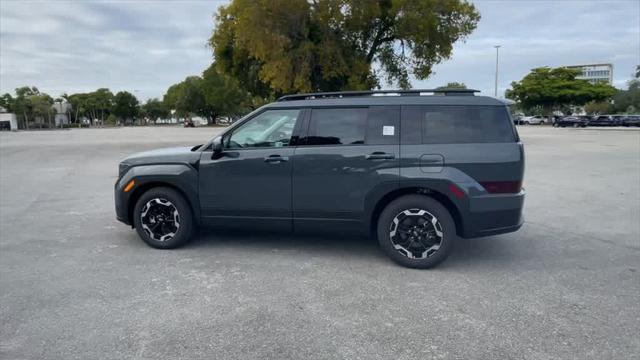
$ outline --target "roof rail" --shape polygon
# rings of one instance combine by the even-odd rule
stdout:
[[[453,88],[440,88],[438,89],[422,89],[400,90],[377,90],[355,91],[322,92],[314,93],[306,93],[286,95],[277,99],[278,102],[296,100],[304,100],[328,98],[334,98],[357,97],[381,95],[412,96],[419,96],[423,93],[451,95],[473,95],[480,90]]]

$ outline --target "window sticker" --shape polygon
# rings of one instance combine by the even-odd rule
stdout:
[[[395,131],[395,127],[393,126],[383,126],[383,136],[394,136]]]

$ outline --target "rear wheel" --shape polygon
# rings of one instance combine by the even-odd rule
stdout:
[[[189,205],[182,195],[175,190],[167,187],[157,187],[149,190],[143,194],[136,203],[134,210],[134,225],[139,236],[149,245],[155,248],[168,249],[179,247],[189,241],[191,237],[195,226],[193,216]]]
[[[434,199],[421,195],[407,195],[392,201],[383,211],[378,220],[377,229],[378,241],[383,251],[394,261],[404,266],[412,268],[430,268],[438,264],[448,257],[456,237],[455,224],[447,209]]]

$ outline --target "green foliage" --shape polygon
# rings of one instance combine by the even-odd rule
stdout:
[[[464,83],[460,82],[450,82],[443,86],[436,88],[437,89],[467,89],[467,87]]]
[[[118,123],[118,119],[115,114],[110,114],[106,119],[106,124],[112,125],[116,125]]]
[[[108,89],[104,88],[100,88],[93,92],[87,93],[79,93],[66,96],[75,112],[75,119],[77,123],[82,116],[89,118],[93,124],[94,120],[99,119],[102,121],[110,114],[113,109],[115,98],[112,92]]]
[[[151,99],[148,99],[145,104],[141,106],[140,113],[141,111],[141,116],[148,118],[152,121],[156,121],[159,117],[161,119],[165,119],[170,116],[170,112],[165,103],[155,98]]]
[[[640,109],[640,66],[637,66],[634,78],[629,81],[627,90],[621,90],[616,93],[613,98],[613,111],[620,113],[624,113],[633,114],[637,112],[637,109]]]
[[[592,84],[585,80],[575,79],[580,72],[579,70],[564,68],[544,68],[535,68],[519,82],[512,82],[511,89],[506,91],[506,97],[518,102],[526,111],[538,106],[542,107],[547,114],[564,106],[581,106],[591,101],[601,102],[611,98],[616,92],[616,88],[604,83]]]
[[[216,17],[215,29],[209,42],[213,50],[217,68],[221,73],[238,79],[241,86],[255,96],[265,99],[273,98],[283,93],[296,92],[370,89],[379,85],[381,76],[390,84],[396,82],[403,88],[409,88],[409,73],[421,80],[431,75],[433,66],[450,57],[454,43],[464,38],[474,30],[480,17],[474,6],[464,0],[320,0],[316,1],[298,0],[234,0],[229,5],[220,7]],[[376,62],[382,71],[377,72],[371,67]]]
[[[138,105],[139,103],[136,97],[132,94],[126,91],[121,91],[116,94],[114,98],[112,111],[115,116],[123,120],[131,119],[135,118],[138,114]]]
[[[208,119],[209,123],[214,123],[217,118],[221,116],[227,116],[234,117],[241,113],[245,112],[251,105],[251,100],[246,92],[242,90],[236,80],[218,73],[214,65],[205,70],[202,77],[196,76],[187,77],[183,82],[172,85],[164,96],[163,101],[167,107],[176,111],[177,116],[185,118],[190,114],[195,114]]]
[[[200,116],[206,116],[204,94],[202,90],[202,79],[198,76],[190,76],[180,83],[171,86],[164,96],[163,100],[167,107],[176,111],[177,117],[186,118],[191,112]]]
[[[611,103],[609,102],[598,102],[592,101],[586,104],[585,103],[584,109],[586,113],[591,115],[600,114],[608,114],[613,112],[613,107]]]
[[[204,95],[206,105],[210,111],[213,121],[219,116],[226,116],[235,117],[247,111],[247,108],[251,106],[251,100],[248,96],[247,92],[240,88],[238,81],[228,76],[222,75],[216,70],[215,65],[212,64],[208,69],[203,72],[202,90]]]

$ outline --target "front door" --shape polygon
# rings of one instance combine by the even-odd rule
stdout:
[[[210,225],[225,226],[241,226],[249,228],[274,228],[282,230],[291,230],[291,194],[292,182],[291,178],[293,149],[291,141],[293,131],[301,112],[299,109],[271,109],[260,113],[242,124],[230,134],[226,134],[223,140],[223,151],[215,156],[212,152],[203,152],[200,163],[199,189],[201,210],[203,223]]]
[[[372,205],[372,199],[397,188],[399,184],[399,125],[400,109],[396,106],[373,106],[368,107],[334,108],[315,108],[311,109],[307,135],[296,148],[293,166],[293,200],[294,226],[296,230],[364,230],[363,225],[367,223],[368,210]]]

